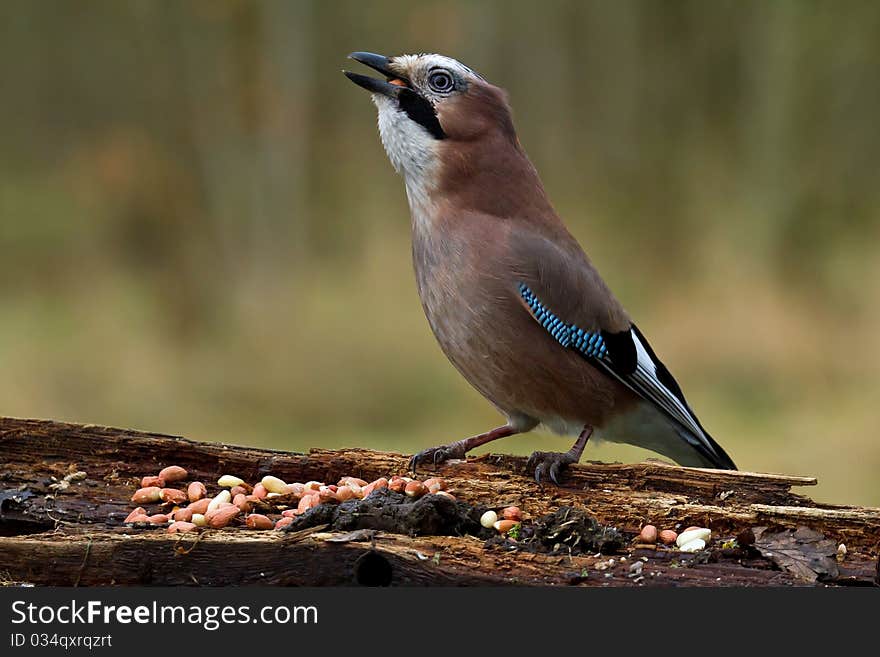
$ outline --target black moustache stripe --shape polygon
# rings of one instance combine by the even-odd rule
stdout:
[[[421,125],[436,139],[444,139],[446,136],[435,114],[433,107],[430,102],[412,90],[407,89],[403,89],[398,96],[399,105],[402,110],[405,111],[409,118]]]

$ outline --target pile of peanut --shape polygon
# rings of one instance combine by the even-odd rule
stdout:
[[[480,522],[483,527],[489,529],[494,529],[504,536],[515,530],[521,525],[523,518],[521,509],[516,506],[509,506],[502,509],[500,519],[498,513],[492,509],[487,511],[480,517]]]
[[[675,531],[670,529],[659,531],[656,526],[648,524],[643,526],[636,540],[636,544],[649,545],[655,545],[658,541],[664,545],[669,546],[675,545],[681,552],[694,552],[704,549],[711,539],[711,529],[692,526],[687,528],[679,534]]]
[[[377,489],[387,488],[415,499],[430,493],[455,499],[443,479],[435,477],[422,481],[396,475],[389,478],[381,477],[369,483],[356,477],[344,477],[335,484],[328,485],[322,482],[289,483],[268,474],[258,483],[252,486],[234,475],[223,475],[216,482],[221,491],[209,496],[206,484],[194,480],[184,487],[189,472],[180,466],[173,465],[165,468],[156,475],[143,477],[140,488],[131,497],[132,504],[139,505],[124,519],[126,524],[166,525],[169,533],[195,532],[204,527],[218,529],[237,524],[253,530],[280,529],[291,523],[295,517],[320,504],[342,503],[351,499],[363,499]],[[158,504],[161,510],[150,515],[143,505]],[[254,512],[255,508],[273,508],[269,515]]]

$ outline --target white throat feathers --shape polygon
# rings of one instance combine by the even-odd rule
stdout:
[[[411,211],[414,219],[427,213],[431,206],[430,193],[435,186],[437,163],[437,140],[398,107],[397,102],[381,95],[374,94],[372,98],[378,109],[378,126],[382,144],[393,167],[404,179]]]

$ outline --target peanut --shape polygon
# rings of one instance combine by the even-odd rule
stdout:
[[[696,552],[705,548],[706,544],[705,540],[699,538],[695,538],[687,542],[683,543],[679,547],[680,552]]]
[[[210,504],[212,500],[206,497],[203,498],[189,504],[187,508],[191,510],[195,514],[200,514],[204,515],[207,511]]]
[[[517,521],[506,519],[502,520],[499,520],[494,523],[493,526],[498,532],[502,534],[506,534],[514,527],[519,524]]]
[[[304,495],[300,500],[297,507],[296,512],[296,516],[305,512],[309,509],[319,505],[320,503],[319,499],[317,495]]]
[[[675,543],[678,536],[676,532],[672,530],[664,530],[659,533],[659,538],[661,542],[665,545],[671,545]]]
[[[146,510],[142,507],[137,507],[128,515],[124,521],[126,523],[133,522],[133,518],[138,517],[136,516],[146,515]]]
[[[367,482],[361,479],[354,477],[347,476],[341,478],[337,484],[337,486],[349,485],[351,482],[362,488],[367,486]]]
[[[171,488],[162,488],[160,494],[163,502],[173,504],[181,504],[187,502],[187,496],[185,492]]]
[[[217,481],[217,485],[223,488],[231,488],[242,485],[245,481],[238,477],[231,475],[226,474],[221,476]]]
[[[240,509],[233,505],[217,508],[213,513],[210,512],[205,516],[209,527],[214,528],[221,528],[226,526],[241,513]]]
[[[191,482],[187,488],[187,497],[190,502],[195,502],[206,497],[207,493],[205,485],[201,482]]]
[[[267,492],[280,494],[285,492],[285,489],[287,485],[284,481],[276,477],[267,474],[260,482]]]
[[[388,480],[384,477],[380,477],[363,488],[363,497],[367,497],[375,490],[377,490],[388,487]]]
[[[253,529],[264,530],[273,529],[275,524],[271,519],[264,515],[258,514],[249,514],[245,520],[245,524],[248,528]]]
[[[177,522],[191,522],[193,517],[194,513],[192,509],[188,507],[184,508],[181,508],[175,511],[172,515],[173,520]]]
[[[420,497],[427,493],[427,489],[424,484],[420,481],[412,481],[406,484],[404,491],[407,496],[412,497]]]
[[[343,485],[336,490],[335,494],[336,501],[340,502],[344,502],[349,500],[354,497],[354,492],[348,485]]]
[[[173,465],[167,467],[160,471],[159,476],[166,484],[184,480],[188,475],[187,470],[179,466]]]
[[[519,523],[522,519],[522,512],[520,508],[516,506],[507,506],[502,511],[502,518],[508,520],[513,520]]]
[[[208,513],[209,512],[219,507],[221,503],[225,502],[227,503],[231,502],[231,496],[229,490],[223,490],[216,496],[211,500],[207,508]]]
[[[161,488],[164,487],[165,482],[161,477],[154,475],[152,476],[146,476],[142,478],[141,483],[141,488],[144,488],[156,486]]]
[[[436,493],[439,491],[447,489],[447,484],[442,478],[436,477],[431,478],[427,479],[422,482],[430,493]]]
[[[251,509],[251,505],[247,500],[247,496],[243,493],[238,493],[233,499],[233,504],[240,509],[245,512],[249,512]]]
[[[139,504],[148,504],[158,502],[161,498],[161,489],[156,486],[149,487],[138,489],[133,495],[131,499],[132,503]]]
[[[705,543],[709,541],[711,536],[711,530],[706,528],[693,528],[685,531],[678,535],[676,540],[676,544],[680,549],[687,544],[697,540],[700,540],[704,542],[703,547],[705,547]],[[697,549],[703,549],[701,547]]]
[[[657,542],[658,536],[658,531],[656,526],[648,524],[648,525],[643,526],[638,537],[638,542],[645,544],[653,544]]]

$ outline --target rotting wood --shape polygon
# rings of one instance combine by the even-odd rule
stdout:
[[[2,571],[13,579],[41,584],[71,585],[78,581],[80,585],[351,585],[370,579],[358,559],[371,552],[388,564],[392,585],[569,585],[616,586],[625,585],[796,586],[804,583],[758,558],[719,558],[705,562],[700,556],[639,549],[628,556],[562,556],[509,551],[499,548],[484,548],[482,541],[468,537],[408,537],[382,533],[369,542],[330,542],[334,535],[315,532],[294,539],[276,531],[259,534],[236,530],[209,531],[198,537],[166,534],[160,530],[136,533],[70,531],[2,539]],[[872,560],[854,556],[836,583],[870,584],[874,573]],[[643,555],[647,558],[637,575],[631,568]]]
[[[742,550],[688,555],[662,550],[640,550],[619,555],[561,557],[488,546],[474,537],[410,537],[381,533],[371,541],[332,542],[329,535],[313,531],[297,536],[232,529],[206,532],[197,539],[121,527],[131,507],[128,501],[140,478],[172,463],[184,466],[197,479],[214,482],[220,474],[231,473],[253,482],[270,473],[289,481],[319,480],[333,482],[345,474],[369,479],[405,471],[407,456],[361,449],[310,451],[309,455],[186,440],[173,436],[86,425],[0,418],[0,535],[0,577],[39,584],[94,585],[121,584],[350,584],[363,580],[363,554],[379,555],[390,567],[393,584],[751,585],[794,585],[803,583]],[[601,522],[634,533],[647,521],[662,527],[696,525],[711,527],[716,537],[731,537],[751,526],[795,527],[803,524],[847,545],[848,553],[835,583],[865,585],[875,582],[880,535],[880,509],[819,505],[790,489],[817,483],[814,478],[683,468],[656,462],[624,465],[586,463],[568,469],[562,488],[538,486],[525,472],[525,458],[489,455],[463,462],[445,464],[438,470],[462,500],[489,506],[518,505],[533,519],[567,504],[586,509]],[[72,470],[85,471],[86,477],[59,491],[51,486]],[[629,568],[642,556],[649,558],[640,575]]]

